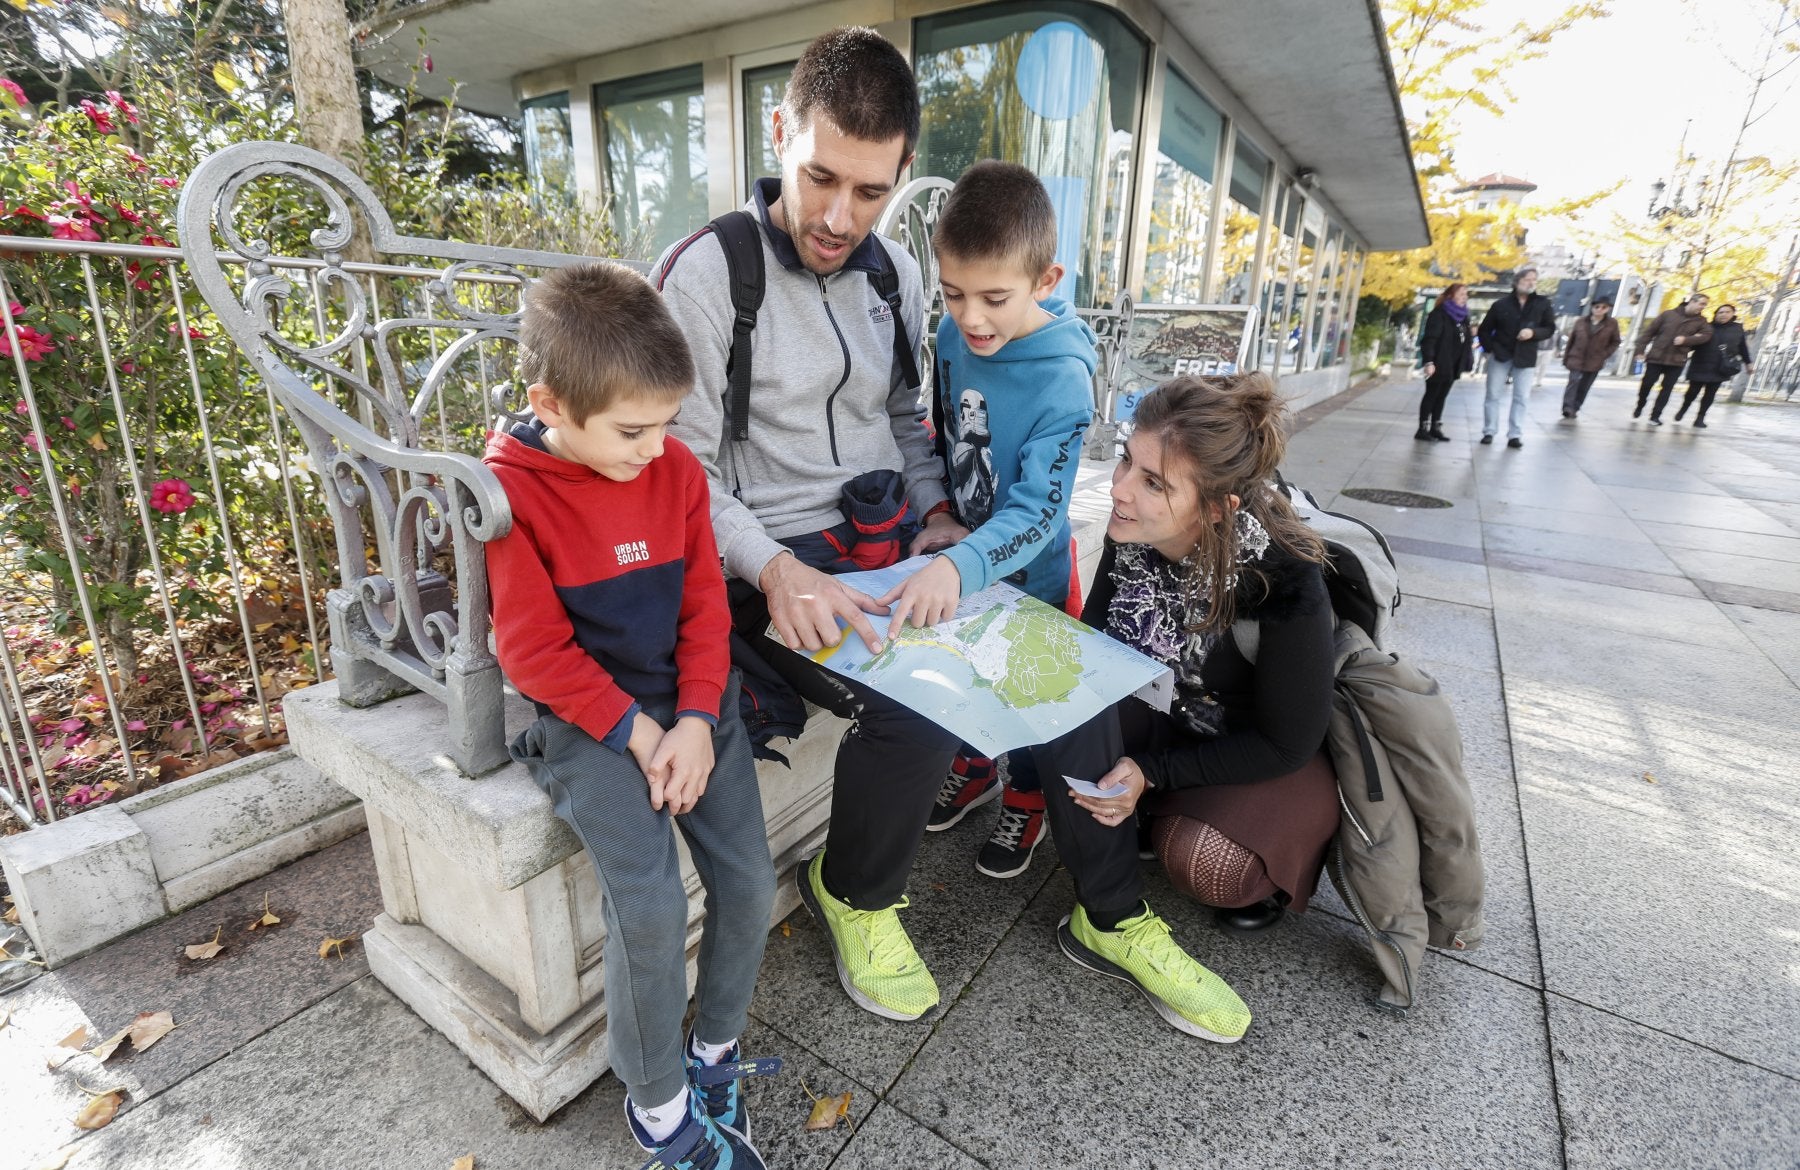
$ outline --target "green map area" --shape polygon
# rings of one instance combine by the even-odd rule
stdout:
[[[896,633],[890,629],[890,640],[884,650],[856,668],[859,674],[876,675],[894,666],[903,651],[929,647],[952,654],[970,667],[974,689],[991,690],[1006,707],[1020,709],[1066,700],[1075,690],[1081,677],[1081,649],[1070,621],[1061,611],[1034,599],[1024,598],[1010,606],[997,603],[975,615],[926,630],[905,626]]]

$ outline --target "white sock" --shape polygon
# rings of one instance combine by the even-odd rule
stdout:
[[[709,1044],[701,1041],[695,1034],[690,1041],[690,1053],[706,1065],[717,1065],[721,1060],[738,1042],[736,1038],[721,1044]]]
[[[664,1104],[648,1109],[633,1102],[631,1107],[634,1117],[656,1142],[665,1142],[674,1134],[688,1115],[688,1088],[684,1085],[676,1096]]]

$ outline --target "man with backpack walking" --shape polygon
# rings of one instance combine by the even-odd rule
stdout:
[[[897,520],[941,546],[969,534],[952,519],[939,458],[921,418],[917,358],[923,315],[922,275],[910,255],[872,231],[912,157],[921,124],[916,82],[904,55],[871,29],[845,27],[819,37],[802,53],[770,127],[782,174],[756,182],[746,208],[671,246],[652,273],[695,356],[696,384],[671,431],[690,447],[708,471],[716,539],[729,581],[735,631],[798,694],[854,722],[838,748],[827,846],[798,879],[831,942],[844,988],[859,1006],[890,1019],[915,1019],[937,1006],[938,989],[899,921],[907,877],[959,739],[926,718],[813,662],[808,655],[851,635],[881,649],[867,615],[886,608],[829,575],[842,567],[845,485],[872,472],[888,478]],[[762,636],[771,622],[787,650]]]
[[[1499,427],[1499,406],[1510,380],[1511,386],[1511,406],[1508,421],[1508,448],[1521,449],[1528,397],[1536,379],[1539,346],[1551,340],[1556,328],[1554,308],[1549,299],[1534,292],[1539,277],[1536,268],[1527,268],[1516,274],[1512,294],[1500,299],[1488,310],[1479,328],[1478,339],[1488,359],[1482,445],[1491,445]]]

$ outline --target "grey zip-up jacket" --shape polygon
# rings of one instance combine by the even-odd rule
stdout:
[[[727,574],[753,582],[782,548],[778,539],[815,532],[842,522],[841,487],[862,472],[883,469],[901,471],[916,516],[947,499],[941,463],[933,454],[919,394],[896,367],[891,309],[878,295],[868,274],[878,268],[877,248],[886,248],[899,277],[903,322],[915,349],[922,334],[923,296],[919,267],[897,244],[871,233],[835,274],[822,278],[805,269],[788,234],[769,219],[769,205],[779,197],[779,180],[760,179],[746,208],[761,221],[766,287],[754,334],[747,441],[731,441],[725,422],[728,359],[735,316],[724,249],[709,230],[675,243],[659,258],[652,275],[693,353],[697,381],[670,430],[698,456],[709,476],[716,539]]]

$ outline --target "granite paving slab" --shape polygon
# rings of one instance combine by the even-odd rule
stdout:
[[[1553,994],[1547,999],[1568,1170],[1635,1170],[1655,1166],[1702,1167],[1737,1170],[1790,1170],[1800,1163],[1800,1082]]]
[[[451,1045],[371,978],[362,979],[84,1139],[73,1165],[88,1170],[141,1170],[146,1167],[300,1167],[336,1170],[391,1170],[398,1167],[447,1168],[460,1156],[473,1154],[481,1170],[636,1170],[648,1156],[631,1139],[623,1121],[624,1086],[607,1075],[543,1124],[531,1119]],[[778,1165],[823,1170],[850,1138],[849,1127],[809,1135],[801,1130],[810,1105],[801,1080],[818,1092],[851,1090],[853,1118],[860,1122],[874,1106],[873,1094],[789,1043],[753,1026],[744,1037],[749,1051],[787,1056],[782,1075],[750,1082],[753,1137]]]
[[[1652,573],[1679,575],[1681,571],[1672,558],[1655,544],[1636,534],[1622,539],[1590,533],[1557,532],[1486,521],[1483,525],[1484,546],[1491,552],[1550,558]],[[1608,521],[1616,528],[1629,532],[1633,526],[1628,522]]]
[[[1800,562],[1800,536],[1777,536],[1653,522],[1641,522],[1638,526],[1647,537],[1666,548],[1690,549],[1757,557],[1793,563]]]
[[[936,1016],[909,1023],[880,1019],[854,1004],[842,990],[824,932],[802,906],[771,934],[751,1015],[878,1091],[886,1091],[933,1031]],[[1054,848],[1040,847],[1030,870],[1016,878],[1000,882],[974,871],[975,855],[992,830],[1000,808],[996,801],[971,811],[961,824],[943,832],[926,834],[907,887],[910,906],[901,911],[902,922],[939,986],[942,1005],[951,1005],[1055,867]]]
[[[1418,597],[1403,602],[1394,612],[1388,641],[1393,648],[1415,657],[1460,664],[1490,671],[1498,669],[1491,613],[1486,607]]]
[[[1552,577],[1491,567],[1488,575],[1497,611],[1522,624],[1521,636],[1566,628],[1581,629],[1631,637],[1650,636],[1671,641],[1748,653],[1754,649],[1739,629],[1711,602],[1699,596],[1684,597],[1609,584]]]
[[[1482,502],[1481,512],[1484,523],[1510,525],[1520,528],[1602,537],[1621,540],[1648,540],[1616,505],[1608,512],[1578,512],[1560,508],[1515,504],[1489,500]]]
[[[1460,604],[1487,607],[1491,605],[1487,568],[1482,564],[1408,552],[1396,547],[1395,555],[1403,595],[1402,610],[1411,598],[1428,598]]]
[[[861,1124],[832,1165],[832,1170],[891,1170],[901,1167],[923,1170],[981,1170],[982,1164],[892,1105],[883,1103]],[[1002,1160],[995,1165],[1014,1164]]]
[[[1634,520],[1683,524],[1781,536],[1793,535],[1788,525],[1761,510],[1754,504],[1725,497],[1635,488],[1607,488],[1606,493]]]
[[[1227,976],[1259,1016],[1247,1037],[1235,1046],[1213,1044],[1173,1031],[1129,987],[1059,960],[1052,932],[1073,896],[1061,873],[1042,892],[888,1096],[889,1103],[930,1124],[980,1161],[995,1165],[1227,1167],[1399,1165],[1457,1167],[1556,1167],[1561,1161],[1539,994],[1459,962],[1427,961],[1421,1004],[1404,1020],[1383,1015],[1366,1002],[1375,978],[1359,930],[1328,914],[1303,915],[1252,941],[1217,934],[1205,913],[1153,881],[1152,900],[1171,922],[1177,939]],[[1128,1125],[1120,1122],[1121,1099],[1163,1102],[1163,1108],[1133,1110]]]
[[[1676,548],[1669,548],[1668,555],[1687,575],[1697,579],[1779,592],[1800,594],[1800,563],[1764,558],[1760,556]]]
[[[360,833],[68,965],[58,973],[63,987],[104,1035],[117,1030],[142,1011],[170,1011],[179,1027],[146,1054],[114,1058],[108,1068],[126,1063],[150,1093],[168,1087],[368,973],[366,959],[354,942],[326,960],[316,953],[324,937],[355,938],[380,910],[380,895],[367,833]],[[212,940],[217,930],[225,948],[210,960],[188,959],[184,947]],[[280,925],[248,930],[263,912],[265,894]]]
[[[1796,686],[1800,686],[1800,614],[1726,603],[1719,608],[1737,624],[1749,640],[1771,660]]]

